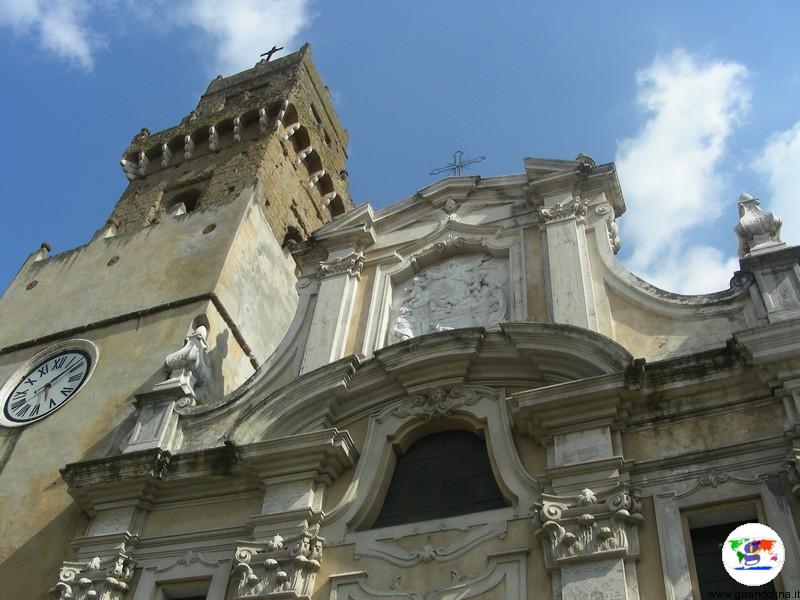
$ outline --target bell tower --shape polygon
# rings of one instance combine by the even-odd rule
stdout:
[[[274,352],[288,330],[298,305],[297,268],[290,246],[306,239],[311,232],[352,208],[345,167],[347,138],[311,58],[308,45],[297,52],[212,81],[194,109],[174,127],[154,133],[142,128],[124,152],[120,162],[129,184],[104,224],[85,245],[54,254],[47,243],[30,255],[0,299],[0,385],[11,385],[33,366],[63,347],[72,353],[86,347],[93,368],[74,397],[52,413],[0,429],[0,562],[0,597],[40,597],[58,576],[58,566],[72,536],[87,526],[56,473],[64,464],[118,454],[129,445],[137,415],[133,401],[159,387],[169,375],[164,362],[189,339],[204,347],[208,375],[197,390],[197,403],[219,401],[246,381]]]
[[[145,129],[135,136],[120,162],[130,184],[112,213],[110,223],[120,233],[134,232],[157,222],[165,215],[219,207],[237,197],[246,185],[257,181],[266,218],[279,241],[304,239],[311,231],[353,206],[347,191],[347,173],[345,169],[347,134],[340,124],[331,103],[327,88],[322,82],[311,60],[309,46],[305,45],[298,52],[273,61],[263,60],[248,70],[226,78],[220,76],[213,80],[195,108],[175,127],[153,134]]]

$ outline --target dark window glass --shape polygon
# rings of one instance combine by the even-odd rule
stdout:
[[[507,505],[502,496],[492,473],[486,446],[482,439],[473,433],[464,431],[448,431],[427,436],[417,441],[403,454],[397,457],[396,467],[383,506],[374,526],[379,527],[432,519],[500,508]]]
[[[730,532],[743,523],[739,522],[718,525],[691,529],[690,533],[700,595],[702,600],[720,597],[719,593],[728,593],[732,597],[750,597],[744,593],[761,592],[772,592],[762,597],[776,597],[773,582],[757,587],[749,587],[738,583],[728,575],[723,565],[721,557],[722,546]]]

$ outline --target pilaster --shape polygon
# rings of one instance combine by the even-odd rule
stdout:
[[[543,493],[534,523],[536,535],[543,544],[546,566],[551,573],[555,599],[576,600],[593,597],[599,592],[605,597],[623,600],[638,600],[639,596],[635,562],[639,556],[638,526],[644,519],[641,513],[638,491],[628,485],[627,469],[622,453],[620,432],[624,424],[625,408],[623,401],[624,377],[617,374],[526,391],[513,396],[512,411],[516,422],[547,449],[547,475],[552,493]]]

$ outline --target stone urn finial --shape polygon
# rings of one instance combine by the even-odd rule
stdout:
[[[761,210],[759,199],[745,193],[740,196],[738,204],[740,219],[734,230],[740,240],[739,257],[775,250],[786,245],[780,239],[781,220],[771,212]]]

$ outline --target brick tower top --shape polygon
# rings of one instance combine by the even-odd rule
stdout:
[[[352,207],[345,170],[347,133],[342,127],[334,110],[327,87],[323,84],[311,59],[310,47],[306,44],[297,52],[272,61],[262,60],[252,68],[228,77],[218,77],[211,82],[194,110],[176,126],[154,134],[145,129],[136,135],[124,153],[121,164],[129,184],[108,221],[117,233],[133,232],[158,222],[165,212],[204,210],[226,203],[236,197],[245,184],[260,183],[266,214],[275,235],[280,238],[300,241],[316,228]]]

